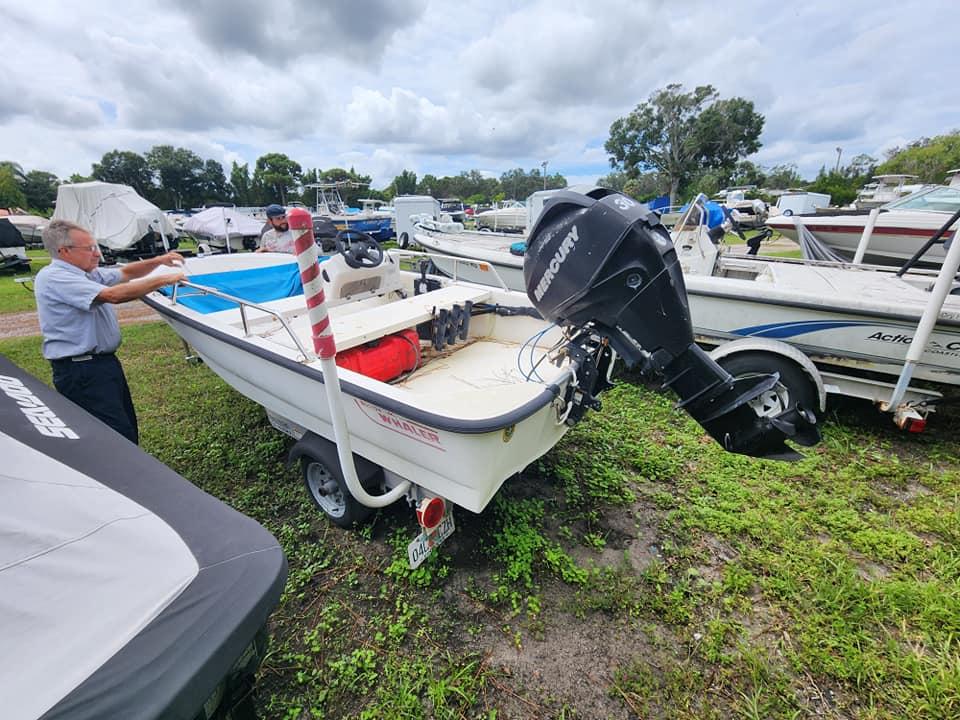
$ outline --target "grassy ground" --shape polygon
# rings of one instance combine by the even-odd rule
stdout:
[[[603,412],[592,414],[522,476],[510,481],[481,516],[457,511],[458,532],[420,570],[407,570],[405,546],[416,532],[411,512],[399,506],[380,512],[370,525],[355,533],[334,528],[311,507],[295,471],[283,469],[289,440],[269,427],[261,410],[231,390],[205,367],[184,364],[174,335],[161,324],[126,327],[122,353],[141,420],[143,447],[192,481],[266,525],[282,543],[290,562],[290,579],[273,623],[274,643],[258,684],[258,705],[266,718],[956,718],[960,707],[960,412],[935,414],[925,435],[905,436],[864,404],[834,406],[824,422],[824,442],[797,464],[777,464],[725,454],[673,405],[670,398],[626,383],[605,395]],[[0,341],[0,351],[46,380],[50,372],[39,356],[39,338]]]
[[[29,271],[14,272],[8,271],[0,274],[0,314],[35,310],[36,306],[30,283],[24,284],[16,282],[16,279],[29,278],[33,276],[51,260],[49,255],[44,249],[28,249],[27,254],[31,259],[31,267]]]

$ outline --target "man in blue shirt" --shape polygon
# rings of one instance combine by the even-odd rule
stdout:
[[[52,364],[54,385],[59,392],[134,442],[138,442],[137,422],[125,375],[115,352],[121,341],[119,326],[113,305],[137,299],[161,287],[182,280],[185,275],[178,271],[145,277],[160,265],[171,266],[183,264],[183,257],[175,252],[113,268],[99,268],[100,254],[97,243],[86,229],[69,221],[55,220],[47,225],[42,234],[44,245],[54,260],[37,274],[34,286],[43,341],[42,353]]]

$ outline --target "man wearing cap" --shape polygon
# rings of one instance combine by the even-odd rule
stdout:
[[[279,252],[295,254],[295,238],[289,227],[284,208],[276,204],[271,204],[266,209],[267,220],[270,227],[262,234],[257,252]]]
[[[113,268],[98,268],[101,257],[97,242],[85,228],[65,220],[52,220],[42,232],[43,243],[53,260],[37,274],[34,286],[39,322],[43,338],[42,352],[52,365],[54,385],[59,392],[135,443],[138,439],[137,420],[123,369],[115,353],[121,341],[120,328],[113,305],[140,298],[155,290],[183,279],[184,274],[180,271],[148,276],[156,267],[182,264],[183,257],[175,252]]]

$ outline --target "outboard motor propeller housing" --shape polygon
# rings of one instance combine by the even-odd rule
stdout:
[[[766,458],[793,459],[801,457],[783,442],[787,438],[807,446],[820,441],[815,416],[810,410],[795,405],[776,416],[760,415],[751,404],[777,384],[778,375],[733,379],[694,342],[683,276],[669,233],[645,205],[614,191],[598,188],[585,194],[568,191],[553,196],[530,232],[524,262],[524,279],[528,296],[544,318],[570,328],[570,357],[583,357],[585,344],[607,342],[631,366],[638,366],[645,374],[659,374],[680,399],[679,406],[688,412],[728,451]],[[592,396],[586,404],[598,404]]]

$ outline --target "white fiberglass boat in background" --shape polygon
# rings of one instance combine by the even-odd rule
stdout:
[[[589,409],[599,408],[598,394],[607,387],[617,353],[647,371],[664,375],[684,406],[727,450],[765,457],[796,458],[784,438],[811,445],[819,437],[810,411],[796,405],[775,416],[760,413],[752,403],[776,381],[765,376],[735,381],[694,345],[674,249],[639,225],[642,206],[621,196],[600,201],[566,192],[595,211],[568,229],[570,211],[590,208],[563,202],[546,211],[530,270],[540,279],[532,295],[430,275],[425,264],[417,271],[400,270],[400,260],[417,254],[384,251],[371,239],[352,236],[349,247],[339,241],[337,254],[317,265],[309,213],[294,209],[288,216],[299,237],[297,263],[288,255],[265,253],[189,258],[185,269],[190,278],[168,294],[154,292],[145,299],[208,366],[242,394],[264,406],[275,425],[298,439],[291,456],[300,458],[310,496],[333,521],[348,527],[375,508],[404,497],[421,511],[421,523],[431,531],[444,524],[443,500],[480,513],[504,481],[550,449]],[[569,297],[572,282],[579,285],[585,300],[597,294],[596,320],[570,316],[552,298],[555,291]],[[610,274],[596,262],[624,262],[622,287],[594,289],[588,267]],[[589,217],[631,228],[628,233],[607,232],[579,245],[575,239],[601,230]],[[422,561],[426,539],[410,549],[411,564]],[[620,306],[620,324],[610,325],[603,314]],[[609,254],[595,252],[604,242],[612,247]],[[629,241],[625,256],[612,250]]]
[[[410,218],[413,223],[413,240],[430,253],[435,267],[445,275],[479,283],[505,287],[524,293],[523,264],[527,234],[466,230],[459,223],[442,223],[420,214]],[[525,227],[533,227],[543,211],[546,202],[559,193],[572,191],[584,194],[592,190],[592,186],[578,186],[569,190],[550,190],[533,192],[528,198],[524,207],[528,215]],[[458,262],[458,259],[479,260],[482,264]],[[492,272],[483,262],[493,266]]]
[[[949,186],[937,185],[929,186],[912,194],[881,206],[872,231],[869,249],[864,259],[869,262],[898,266],[911,257],[917,249],[937,231],[950,216],[960,208],[960,175],[954,175]],[[767,219],[767,226],[800,243],[798,223],[815,235],[818,240],[844,258],[852,259],[870,218],[869,210],[831,213],[821,211],[816,213],[773,216]],[[943,246],[935,246],[924,256],[924,265],[933,266],[941,264],[946,253]],[[959,225],[953,224],[952,231],[956,231]]]
[[[515,234],[472,231],[461,228],[452,228],[423,219],[415,223],[414,241],[430,253],[434,265],[445,275],[483,284],[498,286],[502,283],[509,289],[524,292],[523,263],[525,239]],[[482,264],[458,262],[462,259],[475,260]],[[490,263],[492,270],[482,263]]]
[[[179,242],[178,234],[169,216],[137,193],[133,188],[127,185],[94,181],[59,185],[53,218],[74,222],[88,229],[99,245],[104,259],[110,259],[118,256],[137,257],[158,254],[177,247]]]
[[[758,258],[729,255],[719,243],[721,231],[714,240],[700,220],[701,195],[675,229],[674,242],[684,273],[695,335],[704,344],[721,347],[714,354],[731,373],[779,371],[802,397],[824,394],[824,389],[874,400],[893,413],[899,424],[914,422],[914,429],[920,428],[923,416],[940,393],[905,386],[895,396],[893,383],[903,379],[904,365],[910,366],[910,379],[936,384],[942,390],[960,386],[960,286],[955,279],[960,256],[960,248],[951,249],[950,260],[938,274],[918,272],[896,273],[887,268],[773,258]]]
[[[524,232],[528,226],[528,215],[526,205],[518,201],[505,201],[500,207],[479,213],[473,217],[477,228],[503,232]]]
[[[214,252],[231,252],[252,251],[256,249],[265,226],[264,222],[256,219],[252,216],[238,211],[235,207],[210,206],[182,221],[181,229],[200,243],[206,243]]]
[[[672,236],[683,268],[691,317],[697,339],[707,347],[718,347],[714,354],[727,369],[739,369],[751,360],[763,359],[767,372],[777,371],[802,388],[803,399],[822,407],[826,390],[881,402],[888,400],[912,343],[919,320],[932,295],[936,273],[913,270],[897,278],[892,269],[836,263],[734,255],[711,239],[706,226],[700,223],[703,197],[696,200]],[[444,255],[431,258],[445,273],[490,285],[504,284],[511,289],[524,290],[523,257],[511,253],[505,239],[482,244],[475,234],[470,238],[427,230],[416,234],[418,243]],[[960,384],[960,295],[947,295],[939,319],[919,359],[913,378],[949,388]],[[905,405],[895,419],[917,423],[933,404],[914,411]],[[933,402],[940,394],[912,387],[906,402]],[[454,256],[479,261],[477,268],[452,260]],[[790,367],[804,370],[799,377]]]

